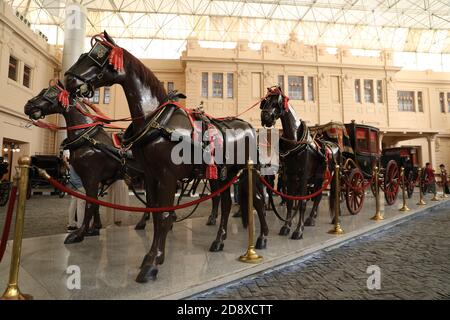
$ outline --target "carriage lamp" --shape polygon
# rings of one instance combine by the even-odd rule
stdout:
[[[3,151],[6,152],[8,152],[10,150],[6,147],[4,147]]]

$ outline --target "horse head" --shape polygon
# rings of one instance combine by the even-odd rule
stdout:
[[[43,118],[47,115],[58,113],[62,113],[66,112],[69,107],[69,94],[64,88],[63,84],[58,80],[56,81],[52,80],[48,88],[44,88],[38,95],[27,101],[24,107],[24,113],[29,116],[30,119],[37,120]]]
[[[65,82],[67,90],[72,94],[79,96],[88,98],[92,97],[96,88],[113,85],[119,81],[119,77],[123,74],[123,49],[117,45],[111,37],[105,31],[91,38],[91,44],[92,47],[90,51],[81,55],[75,64],[68,69],[65,74]]]
[[[266,95],[260,104],[261,114],[261,123],[263,127],[271,127],[275,125],[276,120],[280,118],[289,108],[288,103],[288,98],[283,92],[280,86],[275,86],[266,89],[268,90]]]

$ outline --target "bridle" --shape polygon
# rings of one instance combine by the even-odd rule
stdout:
[[[91,50],[86,54],[82,55],[79,61],[88,58],[94,62],[102,70],[92,79],[88,79],[82,75],[75,72],[71,68],[65,72],[65,75],[69,75],[79,80],[84,83],[77,90],[76,94],[86,98],[90,98],[94,96],[95,87],[92,83],[94,79],[100,80],[103,78],[106,71],[106,66],[111,65],[115,71],[119,72],[124,70],[123,57],[123,50],[122,48],[107,40],[103,32],[91,38]]]
[[[276,118],[275,119],[275,120],[279,118],[279,117],[283,112],[287,112],[289,109],[289,105],[288,103],[289,99],[283,92],[280,87],[275,86],[269,88],[267,93],[265,97],[262,99],[262,103],[266,104],[269,100],[269,98],[273,97],[274,96],[278,96],[278,105],[280,108],[280,112]],[[261,112],[264,114],[271,114],[270,110],[261,106]]]

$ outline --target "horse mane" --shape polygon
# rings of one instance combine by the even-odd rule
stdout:
[[[125,62],[130,64],[132,68],[136,71],[136,74],[141,82],[149,85],[152,93],[158,100],[161,103],[165,102],[168,98],[168,96],[164,87],[159,80],[151,70],[147,67],[137,58],[128,51],[124,49],[124,53],[128,56],[126,57]]]

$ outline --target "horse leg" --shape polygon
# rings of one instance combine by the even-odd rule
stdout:
[[[81,227],[68,235],[65,240],[63,244],[68,244],[77,243],[83,241],[85,236],[87,235],[92,217],[98,209],[99,207],[98,205],[86,202],[85,207],[85,213],[82,225]],[[82,183],[85,187],[87,197],[98,198],[98,182],[89,181],[88,183]],[[94,233],[90,235],[95,235]]]
[[[306,209],[306,205],[307,201],[305,200],[300,200],[299,203],[299,208],[296,210],[299,210],[299,218],[296,229],[295,230],[292,234],[291,239],[297,240],[303,238],[304,224],[304,216]],[[299,190],[301,195],[306,195],[307,193],[307,179],[302,179],[300,182]]]
[[[102,227],[101,219],[100,216],[99,209],[97,210],[96,211],[94,215],[93,228],[96,229],[101,229]]]
[[[97,208],[94,213],[93,216],[93,221],[92,225],[90,225],[88,229],[85,233],[85,235],[86,237],[97,236],[101,233],[100,232],[99,230],[103,227],[102,226],[100,218],[99,207],[98,205]]]
[[[155,230],[152,245],[150,251],[145,257],[141,265],[141,269],[136,279],[137,282],[142,283],[147,282],[149,278],[155,280],[158,272],[157,265],[164,263],[165,253],[165,243],[167,234],[172,227],[173,223],[176,219],[175,213],[173,211],[169,212],[159,212],[154,214],[153,221]],[[176,179],[172,177],[164,177],[157,182],[151,185],[157,185],[156,190],[161,191],[159,192],[148,192],[147,202],[151,203],[149,197],[155,199],[156,196],[158,207],[172,206],[174,202],[176,189]],[[152,188],[153,191],[156,189]]]
[[[210,216],[208,218],[206,225],[216,225],[216,221],[218,213],[218,209],[220,201],[220,196],[216,196],[212,198],[212,208]],[[216,181],[210,180],[209,181],[212,193],[218,189],[218,186]]]
[[[319,193],[313,200],[313,206],[310,213],[309,217],[305,220],[305,226],[315,226],[315,221],[317,217],[318,212],[318,208],[322,197],[322,193]],[[317,179],[314,183],[315,186],[313,192],[317,192],[322,186],[323,180],[321,179]]]
[[[261,192],[259,192],[263,190],[257,190],[259,191],[254,194],[253,199],[254,206],[257,212],[260,223],[260,234],[258,238],[257,239],[255,246],[256,249],[266,249],[267,245],[267,238],[269,231],[266,219],[265,211],[264,207],[265,201],[264,194]]]
[[[146,222],[150,219],[150,213],[147,213],[147,212],[143,214],[140,220],[136,225],[134,229],[137,230],[144,230],[146,226]]]
[[[286,200],[286,204],[287,210],[286,221],[280,230],[279,235],[286,236],[289,234],[291,225],[292,225],[292,222],[290,221],[292,212],[293,204],[293,200],[287,199]],[[288,194],[293,194],[296,189],[295,184],[296,184],[296,180],[291,177],[287,182],[287,190]]]
[[[232,203],[230,189],[228,189],[221,193],[220,203],[221,205],[221,219],[219,228],[217,234],[216,238],[211,245],[209,251],[213,252],[217,252],[223,250],[224,245],[223,241],[227,238],[227,225],[230,212]]]

